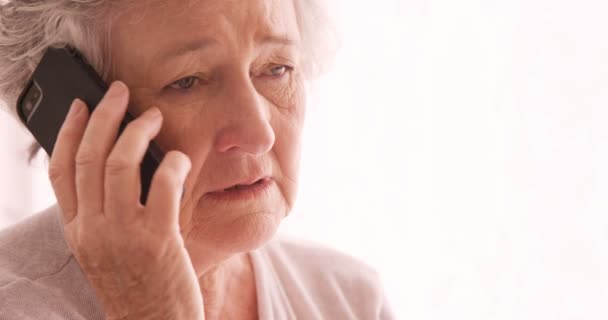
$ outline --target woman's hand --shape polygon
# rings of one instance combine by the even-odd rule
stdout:
[[[90,117],[84,103],[78,100],[74,102],[58,137],[50,162],[49,173],[53,188],[63,213],[65,236],[68,244],[94,289],[108,319],[161,319],[204,319],[203,302],[197,278],[182,239],[178,225],[179,207],[184,182],[190,167],[190,161],[183,153],[172,151],[167,153],[153,177],[147,204],[143,206],[139,203],[140,184],[139,167],[149,143],[160,131],[162,116],[157,108],[152,108],[129,124],[116,142],[118,130],[127,108],[129,97],[128,87],[120,82],[115,82]]]

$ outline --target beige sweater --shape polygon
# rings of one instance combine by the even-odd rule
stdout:
[[[378,275],[366,265],[341,253],[309,244],[280,238],[273,240],[260,249],[250,252],[256,280],[259,319],[393,319],[384,295]],[[0,319],[104,319],[103,311],[97,302],[93,291],[65,243],[58,206],[52,206],[44,211],[0,232]]]

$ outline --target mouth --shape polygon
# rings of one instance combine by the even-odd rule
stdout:
[[[218,193],[224,192],[228,192],[241,190],[259,185],[265,182],[263,181],[268,179],[266,178],[261,178],[249,184],[236,184],[228,188],[225,188],[214,192],[220,192]]]
[[[269,177],[261,177],[263,178],[252,179],[250,183],[245,182],[237,183],[227,187],[221,188],[211,192],[207,193],[207,197],[216,200],[228,201],[245,200],[260,197],[269,189],[273,182],[273,179]]]

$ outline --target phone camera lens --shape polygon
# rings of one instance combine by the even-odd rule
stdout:
[[[29,119],[35,111],[36,107],[40,102],[42,98],[42,92],[38,84],[34,81],[30,87],[23,101],[23,112],[25,117],[29,120]]]
[[[31,113],[33,108],[33,104],[31,100],[27,100],[25,103],[25,109],[24,111],[28,114],[30,114]]]

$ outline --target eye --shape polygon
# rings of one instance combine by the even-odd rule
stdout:
[[[294,70],[293,69],[293,68],[289,66],[285,65],[276,65],[266,70],[264,73],[265,76],[275,77],[279,77],[283,76],[286,72]]]
[[[190,89],[200,81],[200,79],[194,76],[190,76],[183,78],[176,81],[171,84],[170,87],[174,89],[179,90],[185,91]]]

